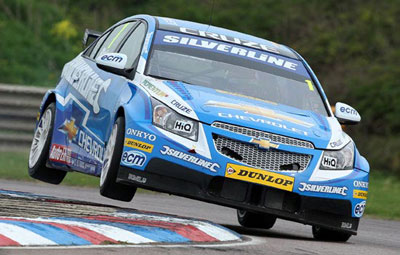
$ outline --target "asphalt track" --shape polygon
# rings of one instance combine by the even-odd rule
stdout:
[[[0,254],[101,254],[200,254],[204,255],[211,254],[288,254],[292,255],[309,254],[361,254],[365,255],[374,254],[384,255],[389,254],[400,254],[400,222],[363,218],[360,224],[358,235],[351,237],[347,243],[324,242],[316,241],[312,238],[311,227],[296,223],[279,220],[271,230],[247,229],[239,226],[236,219],[236,212],[232,209],[169,195],[149,193],[138,193],[131,203],[118,202],[101,197],[96,189],[49,185],[40,183],[31,183],[0,180],[0,189],[30,192],[37,194],[54,196],[69,199],[74,199],[143,210],[172,214],[187,217],[209,220],[222,225],[242,235],[247,240],[243,242],[205,245],[137,245],[131,246],[121,245],[89,247],[91,246],[80,247],[42,248],[12,248],[0,249]]]

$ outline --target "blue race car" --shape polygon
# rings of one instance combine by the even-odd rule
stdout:
[[[365,207],[368,189],[369,165],[366,159],[360,155],[353,141],[341,128],[341,124],[356,124],[361,118],[355,109],[343,103],[337,103],[333,112],[317,78],[303,58],[289,47],[241,33],[217,27],[169,18],[138,15],[124,19],[102,33],[86,30],[84,40],[86,46],[90,38],[96,39],[86,49],[64,67],[57,87],[47,92],[41,104],[29,158],[29,174],[34,178],[54,184],[60,183],[68,171],[76,171],[100,177],[100,192],[103,196],[128,202],[133,198],[137,187],[164,192],[236,208],[239,222],[244,227],[272,228],[277,217],[302,223],[312,225],[314,237],[320,240],[347,241],[351,235],[355,235]]]

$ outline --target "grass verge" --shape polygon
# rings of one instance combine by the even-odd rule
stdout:
[[[380,172],[374,171],[370,177],[369,190],[366,210],[365,214],[369,216],[390,219],[400,220],[400,178],[390,175],[386,175]],[[34,181],[27,173],[28,152],[0,152],[0,178],[13,180]],[[70,172],[66,177],[62,183],[62,185],[80,186],[91,187],[98,187],[99,183],[99,178],[79,173]]]
[[[377,216],[381,218],[389,219],[393,219],[400,220],[400,178],[396,176],[390,175],[377,171],[373,171],[370,176],[368,196],[365,214],[369,216]]]

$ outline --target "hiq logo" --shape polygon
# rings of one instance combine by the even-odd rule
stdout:
[[[322,160],[322,164],[324,167],[331,168],[336,168],[337,164],[337,159],[333,157],[325,156],[324,156]]]
[[[357,204],[356,205],[354,209],[354,213],[356,217],[361,217],[363,214],[365,209],[366,203],[366,201],[363,201]]]
[[[120,62],[124,59],[123,58],[119,56],[109,55],[105,55],[101,57],[101,60],[106,60],[114,62]]]
[[[191,133],[193,128],[193,124],[189,122],[186,122],[182,120],[177,120],[174,125],[174,130],[180,131],[183,132],[191,134],[189,133]]]
[[[128,166],[139,166],[139,167],[143,166],[147,159],[146,155],[144,153],[137,151],[133,151],[133,150],[131,151],[127,151],[123,153],[122,158],[122,163],[123,163]]]

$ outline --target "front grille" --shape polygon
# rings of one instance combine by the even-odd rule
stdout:
[[[215,146],[218,152],[224,155],[240,162],[256,168],[275,171],[302,171],[306,169],[311,159],[311,155],[301,154],[275,150],[266,150],[260,149],[255,145],[213,134],[213,138]]]
[[[220,122],[215,122],[211,124],[214,127],[232,132],[260,139],[261,138],[268,139],[273,142],[281,144],[289,145],[299,147],[314,149],[314,147],[312,143],[307,141],[302,140],[284,136],[271,133],[253,129],[248,128],[234,125]]]

